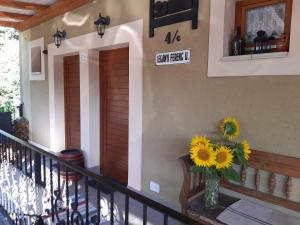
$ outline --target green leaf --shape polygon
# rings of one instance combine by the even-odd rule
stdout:
[[[241,165],[246,166],[248,165],[248,162],[245,158],[243,150],[241,151],[240,152],[240,148],[237,152],[236,150],[236,155],[238,160]]]
[[[240,181],[240,176],[238,174],[233,168],[228,168],[230,169],[227,169],[223,171],[223,176],[226,178],[224,179],[236,181]]]
[[[206,171],[207,170],[203,167],[195,166],[192,167],[192,172],[195,173],[205,173]]]
[[[220,177],[217,170],[214,168],[209,168],[206,170],[206,174],[211,178],[215,178],[219,179]]]

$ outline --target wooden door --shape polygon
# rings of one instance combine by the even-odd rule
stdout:
[[[100,52],[100,91],[101,133],[101,173],[114,179],[126,185],[128,181],[128,133],[129,87],[129,48],[121,48],[123,49],[118,49]]]
[[[79,55],[72,56],[64,57],[64,79],[65,113],[65,129],[66,149],[81,149],[80,130],[80,83],[79,60]]]

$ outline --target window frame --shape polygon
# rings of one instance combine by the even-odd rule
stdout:
[[[240,27],[241,29],[241,35],[244,39],[245,35],[246,25],[246,12],[249,10],[262,7],[269,6],[281,3],[285,3],[286,5],[285,18],[285,22],[284,33],[281,38],[273,40],[270,40],[266,41],[267,44],[272,45],[276,45],[276,48],[269,51],[270,52],[284,52],[282,51],[288,52],[289,50],[290,33],[291,29],[292,12],[293,0],[244,0],[242,1],[237,1],[236,3],[235,18],[235,27]],[[254,43],[246,43],[246,49],[253,48],[254,48]],[[254,52],[249,51],[248,50],[246,54],[251,54]]]

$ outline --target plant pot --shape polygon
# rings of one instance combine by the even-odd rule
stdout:
[[[84,158],[83,153],[81,150],[75,149],[67,149],[62,151],[57,155],[61,158],[73,164],[84,168]],[[68,177],[69,181],[73,181],[80,180],[82,177],[82,175],[70,170],[69,168],[68,173]],[[66,179],[66,171],[67,171],[66,167],[62,166],[61,165],[60,172],[60,177],[61,175],[62,179]]]
[[[20,117],[14,120],[13,131],[14,135],[19,138],[25,141],[28,141],[29,139],[29,122],[26,118],[22,117]]]
[[[12,125],[11,112],[0,112],[0,129],[8,133],[12,133]]]

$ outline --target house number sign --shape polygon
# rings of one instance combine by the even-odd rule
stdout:
[[[180,37],[179,32],[177,29],[174,35],[174,37],[172,32],[168,32],[166,36],[165,41],[167,44],[171,44],[175,42],[175,40],[178,42],[182,41],[181,40],[181,35]]]
[[[188,50],[183,50],[170,52],[160,53],[156,54],[156,65],[166,65],[183,64],[187,64],[191,62],[191,52],[188,48]]]

